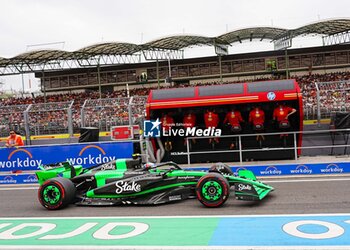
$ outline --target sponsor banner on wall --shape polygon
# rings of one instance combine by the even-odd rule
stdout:
[[[131,158],[133,153],[133,142],[110,142],[106,143],[80,144],[36,146],[13,148],[0,148],[0,171],[20,171],[37,170],[38,166],[48,164],[67,161],[74,165],[83,165],[83,167],[89,167],[121,158]]]
[[[335,163],[328,163],[306,164],[295,164],[275,165],[253,166],[235,166],[231,167],[234,173],[237,174],[239,170],[245,169],[250,170],[257,176],[276,176],[291,175],[289,176],[298,175],[308,175],[319,174],[330,175],[335,174],[350,173],[350,162],[339,162]],[[37,179],[34,173],[30,174],[16,174],[0,175],[0,184],[26,184],[37,183]],[[188,170],[200,170],[207,171],[210,167],[198,167],[194,168],[185,168]]]
[[[11,184],[29,184],[38,183],[38,181],[36,176],[33,172],[32,174],[14,174],[4,175],[0,175],[0,185],[2,184],[6,185]]]
[[[317,163],[295,164],[275,164],[267,165],[251,166],[253,165],[247,166],[231,166],[232,171],[237,174],[239,170],[243,170],[245,169],[250,170],[257,176],[270,176],[293,175],[306,175],[319,174],[335,174],[350,173],[350,162],[337,162],[335,163]],[[208,170],[208,168],[192,168],[198,170]]]

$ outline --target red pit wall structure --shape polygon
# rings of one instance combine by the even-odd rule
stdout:
[[[243,107],[249,108],[255,105],[268,105],[271,111],[280,101],[296,109],[297,113],[292,116],[298,119],[298,124],[294,124],[293,131],[303,131],[303,110],[302,95],[298,83],[293,79],[286,80],[264,81],[205,86],[199,86],[183,88],[176,88],[153,90],[150,92],[146,106],[147,114],[147,119],[155,119],[154,113],[160,114],[160,113],[181,108],[183,110],[201,107],[206,108],[218,106],[223,106],[227,105],[227,109],[231,105],[240,105],[241,109]],[[302,135],[298,134],[298,146],[301,146],[302,140]],[[298,155],[300,155],[301,150],[298,150]]]

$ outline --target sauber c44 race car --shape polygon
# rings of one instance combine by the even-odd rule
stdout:
[[[205,207],[218,207],[224,204],[230,195],[231,187],[236,199],[241,200],[258,201],[263,199],[269,192],[273,191],[273,187],[256,180],[255,174],[248,170],[240,170],[236,176],[227,165],[222,163],[216,163],[207,171],[196,171],[183,169],[173,162],[168,162],[157,164],[142,164],[141,157],[137,156],[132,159],[120,159],[89,168],[84,169],[81,165],[73,166],[67,162],[49,165],[41,166],[41,171],[36,172],[40,187],[38,191],[38,197],[41,204],[46,208],[50,210],[60,209],[70,204],[98,206],[129,204],[137,204],[146,205],[167,203],[196,197]]]

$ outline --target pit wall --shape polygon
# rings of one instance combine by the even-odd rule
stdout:
[[[313,175],[334,175],[341,174],[350,173],[350,162],[337,162],[335,163],[321,163],[289,164],[260,165],[244,166],[231,166],[232,171],[237,174],[239,170],[245,170],[243,169],[251,170],[255,175],[259,177],[266,176],[297,176],[304,175],[302,176]],[[32,173],[18,174],[0,174],[0,185],[19,184],[30,184],[37,183],[37,179],[33,171]],[[209,167],[198,167],[194,168],[185,168],[188,170],[197,170],[208,171]]]
[[[334,143],[332,140],[331,134],[322,134],[318,135],[310,134],[304,134],[303,137],[302,147],[307,147],[327,145],[339,145],[344,144],[344,136],[340,134],[336,134],[334,138]],[[68,135],[37,136],[33,136],[30,142],[26,142],[25,144],[34,146],[41,145],[64,144],[78,143],[79,139],[79,134],[75,134],[71,139]],[[335,148],[337,147],[332,148],[328,148],[302,149],[301,156],[306,156],[333,155],[339,155],[350,154],[350,147],[346,151],[344,147]],[[329,130],[329,120],[323,121],[321,119],[321,124],[319,125],[313,120],[308,121],[304,121],[304,131]],[[110,132],[100,132],[99,142],[111,142]],[[0,147],[4,147],[6,142],[6,138],[0,138]]]
[[[80,136],[76,135],[72,138],[56,138],[36,139],[31,141],[32,145],[13,149],[4,148],[0,148],[0,184],[20,184],[37,183],[36,177],[33,171],[37,170],[37,164],[48,164],[70,160],[74,164],[78,165],[82,164],[86,167],[102,163],[106,161],[121,158],[130,158],[134,151],[133,147],[135,143],[130,141],[126,142],[112,142],[108,133],[100,134],[100,141],[92,143],[77,143]],[[325,163],[274,165],[244,166],[245,168],[253,171],[256,176],[302,175],[323,174],[337,174],[350,173],[350,162],[331,162]],[[335,155],[345,155],[350,153],[350,148],[339,147],[341,148],[333,148],[315,149],[306,149],[302,150],[302,156],[306,156]],[[320,136],[303,135],[303,146],[332,145],[332,139],[330,134],[324,134]],[[314,123],[310,123],[304,126],[304,131],[325,130],[329,128],[329,124],[321,124],[320,126]],[[335,136],[334,144],[344,144],[344,138],[341,134]],[[232,166],[233,171],[236,172],[243,166]],[[4,145],[6,141],[2,140],[0,146]],[[24,171],[29,173],[20,173]],[[207,171],[207,168],[202,169]]]

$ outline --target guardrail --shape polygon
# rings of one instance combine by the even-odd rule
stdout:
[[[309,149],[321,149],[330,148],[332,153],[334,148],[344,148],[344,156],[347,152],[347,149],[350,145],[348,145],[350,132],[350,129],[335,129],[333,130],[327,130],[305,131],[301,131],[283,132],[283,134],[289,135],[293,136],[293,147],[266,147],[250,149],[244,149],[242,146],[242,138],[247,137],[256,137],[257,135],[268,136],[273,136],[280,135],[282,132],[266,133],[245,134],[229,135],[224,135],[219,138],[237,138],[238,144],[238,149],[232,150],[219,150],[197,151],[191,151],[191,140],[193,139],[198,140],[216,138],[212,136],[194,137],[188,137],[186,138],[187,158],[187,163],[189,167],[191,163],[191,155],[198,154],[224,153],[239,153],[239,161],[241,165],[243,162],[243,153],[246,152],[271,151],[294,150],[294,157],[296,161],[298,158],[298,150]],[[331,145],[297,146],[297,134],[307,135],[326,134],[330,135],[332,141]],[[344,135],[344,144],[334,144],[334,136],[338,134]]]

